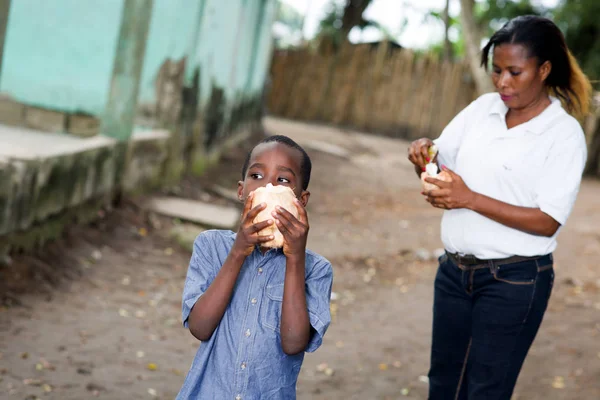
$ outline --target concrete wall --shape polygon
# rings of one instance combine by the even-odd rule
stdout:
[[[199,12],[200,21],[198,34],[191,54],[186,79],[190,81],[194,71],[199,70],[199,93],[200,105],[203,111],[203,141],[208,150],[235,131],[244,120],[253,119],[260,115],[264,82],[270,63],[273,43],[271,33],[271,27],[276,13],[276,2],[272,0],[205,0]]]
[[[180,86],[168,86],[177,89],[171,96],[182,101],[182,114],[161,126],[169,129],[138,129],[128,141],[120,142],[110,137],[110,132],[87,138],[61,133],[63,122],[50,132],[48,125],[14,121],[15,112],[26,120],[41,113],[44,121],[51,117],[66,118],[63,114],[76,113],[102,117],[108,100],[124,0],[83,1],[79,0],[13,0],[9,15],[0,88],[0,242],[0,258],[6,252],[32,249],[59,235],[66,223],[94,218],[100,206],[109,206],[114,194],[122,191],[138,193],[171,182],[171,161],[195,163],[197,172],[249,131],[248,127],[260,124],[263,86],[272,51],[271,26],[275,14],[276,0],[155,0],[143,66],[138,105],[159,102],[155,88],[155,80],[167,60],[186,59]],[[179,138],[192,131],[195,139],[183,141]],[[196,148],[184,148],[190,143]]]
[[[3,254],[13,251],[36,249],[50,239],[58,237],[66,224],[94,219],[101,207],[110,207],[115,194],[122,190],[129,193],[137,193],[161,186],[168,150],[169,131],[136,131],[127,144],[102,136],[85,139],[68,135],[45,132],[24,128],[0,125],[0,215],[0,265]]]

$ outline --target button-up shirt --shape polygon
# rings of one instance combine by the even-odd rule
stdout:
[[[578,193],[587,156],[585,136],[579,123],[563,109],[559,100],[553,97],[549,106],[541,113],[529,121],[509,129],[506,124],[506,116],[508,109],[496,92],[479,97],[454,118],[435,142],[439,149],[439,163],[444,164],[459,175],[471,190],[511,205],[539,209],[563,225],[571,212]],[[505,226],[467,208],[444,211],[442,222],[442,240],[446,249],[453,253],[471,254],[483,259],[502,258],[515,255],[526,256],[544,255],[553,252],[557,246],[556,237],[558,233],[551,237],[538,236]]]
[[[208,341],[201,343],[177,399],[238,400],[295,399],[297,378],[304,358],[304,353],[291,356],[284,353],[281,345],[280,326],[286,265],[286,258],[281,249],[272,249],[264,254],[257,248],[246,258],[236,282],[230,302],[219,324]],[[235,239],[235,233],[230,231],[211,230],[201,233],[196,239],[184,287],[182,309],[183,324],[187,329],[190,310],[215,278],[231,249]],[[331,321],[330,300],[333,275],[331,264],[324,258],[317,254],[307,250],[305,267],[306,297],[309,318],[313,331],[306,352],[314,352],[321,344],[325,333]]]

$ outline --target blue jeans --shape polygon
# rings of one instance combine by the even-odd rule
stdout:
[[[468,266],[457,264],[446,254],[440,257],[440,265],[436,276],[433,315],[433,330],[431,356],[429,400],[509,400],[511,396],[524,360],[541,324],[553,286],[554,276],[552,254],[537,259],[502,265],[491,263]]]

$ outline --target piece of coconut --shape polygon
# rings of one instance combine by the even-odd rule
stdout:
[[[278,205],[291,213],[294,217],[298,218],[298,211],[295,202],[296,196],[290,187],[278,185],[276,187],[269,183],[265,187],[261,187],[255,190],[252,201],[252,208],[262,203],[266,203],[266,208],[259,213],[252,222],[257,223],[273,218],[272,213]],[[283,236],[274,222],[273,224],[259,232],[260,235],[273,235],[274,239],[261,245],[267,248],[279,248],[283,246],[284,240]]]
[[[435,178],[442,181],[449,182],[452,180],[450,174],[445,171],[438,172],[438,168],[436,164],[430,163],[425,166],[426,171],[422,172],[421,176],[422,186],[424,191],[428,191],[438,189],[440,188],[436,185],[425,181],[425,178],[430,177]]]

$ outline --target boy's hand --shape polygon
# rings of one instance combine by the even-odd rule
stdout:
[[[245,257],[249,256],[253,251],[256,245],[271,241],[274,237],[271,235],[259,235],[260,231],[273,224],[274,220],[269,220],[253,224],[254,219],[266,206],[265,202],[251,209],[253,194],[252,192],[246,199],[242,216],[242,221],[235,240],[232,250],[237,252]]]
[[[273,214],[278,228],[284,238],[283,253],[288,257],[304,257],[306,249],[307,238],[309,229],[308,219],[306,211],[304,207],[297,198],[295,204],[298,211],[298,219],[293,215],[282,207],[277,207]]]

